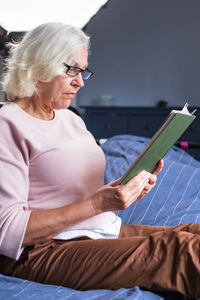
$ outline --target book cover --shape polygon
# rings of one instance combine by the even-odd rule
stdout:
[[[166,154],[170,149],[177,141],[193,121],[195,118],[194,114],[196,110],[191,113],[188,110],[188,104],[186,103],[182,110],[178,111],[172,110],[170,114],[167,117],[158,130],[150,140],[144,149],[133,163],[128,169],[122,177],[119,183],[122,185],[126,183],[140,172],[143,170],[145,170],[152,173],[155,169],[157,164]]]

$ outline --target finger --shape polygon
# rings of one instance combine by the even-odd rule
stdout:
[[[139,196],[136,201],[137,201],[141,200],[144,196],[150,192],[153,187],[154,186],[152,186],[149,184],[147,184],[140,195]]]
[[[121,180],[121,178],[118,178],[118,179],[114,181],[109,183],[110,186],[114,187],[118,185],[119,185],[119,184]]]
[[[145,171],[142,171],[130,181],[125,185],[127,185],[126,188],[127,188],[129,192],[129,196],[132,202],[133,202],[139,197],[143,191],[145,187],[148,183],[149,182],[149,178],[151,174]],[[134,201],[133,200],[134,198]]]
[[[144,170],[142,171],[137,175],[131,179],[131,180],[126,183],[126,185],[128,188],[132,188],[134,186],[139,186],[144,187],[146,183],[148,183],[150,175],[150,173],[149,173]]]
[[[155,185],[157,180],[157,176],[154,174],[150,174],[148,184],[153,185]]]
[[[146,193],[144,194],[146,194],[150,192],[153,186],[148,183],[145,185],[145,187],[143,191]]]
[[[159,161],[156,167],[156,168],[153,173],[154,175],[158,175],[162,170],[164,165],[164,163],[163,159]]]

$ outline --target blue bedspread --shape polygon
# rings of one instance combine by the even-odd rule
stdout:
[[[123,223],[138,224],[169,225],[177,225],[183,223],[191,222],[200,223],[200,162],[194,159],[184,151],[174,145],[164,159],[164,167],[162,172],[158,176],[156,187],[141,201],[135,203],[127,209],[118,213],[123,218]],[[102,146],[107,158],[107,164],[105,176],[105,184],[120,177],[142,150],[148,141],[147,138],[125,135],[119,135],[110,139],[104,144]]]
[[[165,164],[162,173],[158,177],[157,185],[143,200],[136,203],[124,211],[117,213],[122,217],[123,223],[147,224],[166,225],[175,225],[187,222],[195,222],[200,223],[200,162],[195,160],[185,152],[174,146],[166,156],[164,160]],[[116,291],[104,290],[95,290],[82,292],[57,286],[41,284],[21,279],[8,277],[0,274],[0,299],[6,299],[27,300],[31,299],[38,300],[62,300],[66,299],[71,300],[86,300],[101,299],[105,300],[110,299],[117,300],[121,299],[134,300],[184,300],[186,298],[179,294],[170,293],[158,294],[142,290],[138,287],[134,287],[130,289],[121,289]],[[105,175],[105,184],[121,176],[147,143],[148,139],[129,135],[120,135],[112,138],[102,145],[102,148],[106,154],[107,164]]]

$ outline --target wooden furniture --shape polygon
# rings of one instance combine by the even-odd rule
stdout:
[[[169,113],[173,109],[181,109],[178,107],[106,107],[100,106],[96,107],[88,106],[82,106],[85,112],[83,116],[85,122],[88,129],[93,135],[97,140],[103,138],[109,138],[115,135],[124,134],[128,134],[146,137],[151,138],[156,131]],[[197,118],[195,120],[182,136],[180,140],[177,144],[181,146],[183,144],[186,151],[188,146],[188,152],[194,157],[200,161],[200,108],[196,113]],[[191,107],[190,106],[189,110],[191,111],[195,108]],[[187,143],[182,143],[183,140]]]

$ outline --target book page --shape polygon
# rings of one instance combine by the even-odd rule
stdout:
[[[188,108],[189,104],[186,102],[183,108],[181,109],[183,110],[172,110],[171,113],[178,113],[188,115],[194,115],[195,111],[196,113],[196,108],[191,114],[188,110]]]

